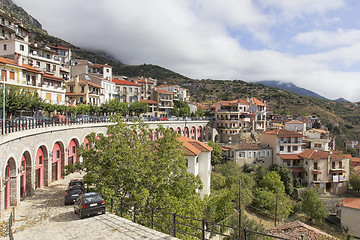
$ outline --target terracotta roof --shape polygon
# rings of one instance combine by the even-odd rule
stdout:
[[[101,88],[103,87],[99,85],[90,81],[84,80],[79,80],[79,84],[87,84],[94,87]],[[72,83],[74,82],[70,82],[68,83]]]
[[[180,86],[178,85],[161,85],[156,88],[161,88],[174,87],[179,87],[180,89]]]
[[[266,134],[277,135],[279,137],[302,137],[304,136],[300,133],[287,130],[283,129],[277,129],[273,130],[267,131],[262,132],[262,134]]]
[[[318,229],[308,225],[300,221],[293,221],[295,222],[290,222],[282,225],[270,228],[265,230],[266,233],[287,239],[295,240],[302,239],[314,239],[312,240],[321,239],[338,239]]]
[[[285,160],[299,160],[302,158],[298,155],[300,154],[278,154],[279,157]]]
[[[141,102],[143,102],[151,104],[157,104],[159,103],[153,100],[141,100]]]
[[[139,83],[144,83],[153,84],[156,82],[151,80],[145,79],[141,79],[136,81]]]
[[[43,77],[46,78],[58,81],[64,81],[64,79],[57,77],[47,74],[44,74]]]
[[[351,157],[348,159],[351,159],[353,163],[355,162],[360,163],[360,158],[358,157]],[[350,154],[350,156],[351,156],[351,155]]]
[[[29,65],[25,64],[23,64],[23,67],[25,67],[27,71],[38,73],[42,73],[42,71]]]
[[[292,120],[285,123],[290,124],[303,124],[305,123],[300,121],[294,120]]]
[[[122,85],[137,86],[141,87],[140,86],[140,85],[136,83],[130,81],[119,79],[112,79],[112,82],[116,83],[114,84]]]
[[[156,89],[154,90],[160,93],[173,94],[175,93],[170,92],[160,89]]]
[[[90,67],[97,68],[101,68],[105,67],[112,68],[110,65],[104,64],[106,65],[102,64],[91,64]]]
[[[178,138],[179,140],[185,148],[186,150],[186,155],[191,156],[196,156],[200,154],[202,152],[208,152],[212,151],[212,147],[209,146],[202,142],[195,140],[182,136],[181,136]]]
[[[13,65],[17,67],[22,67],[20,65],[16,64],[14,60],[9,59],[1,57],[0,58],[0,63],[8,64]]]
[[[344,159],[344,156],[339,156],[341,155],[334,154],[331,152],[327,152],[319,150],[309,149],[304,149],[306,150],[301,153],[298,155],[304,158],[318,160],[323,159],[327,159],[330,155],[330,159]]]
[[[360,209],[360,198],[344,198],[343,201],[343,206],[351,208]]]
[[[267,149],[271,149],[271,148],[264,145],[262,145],[258,143],[237,143],[239,144],[224,145],[223,147],[228,149],[239,150],[256,150]]]
[[[253,97],[250,99],[252,104],[254,104],[262,106],[266,106],[266,104],[257,99]]]

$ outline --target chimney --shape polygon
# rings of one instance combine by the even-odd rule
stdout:
[[[24,65],[23,64],[22,58],[21,54],[17,53],[13,54],[15,55],[14,59],[16,64],[20,66]]]

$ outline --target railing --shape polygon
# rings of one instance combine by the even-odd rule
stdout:
[[[287,239],[285,238],[279,237],[246,229],[247,228],[239,228],[227,225],[211,222],[204,219],[197,219],[176,214],[177,213],[171,213],[160,209],[128,203],[121,200],[110,199],[110,211],[115,214],[133,221],[133,222],[170,235],[174,237],[191,237],[195,239],[199,239],[206,240],[211,238],[214,236],[220,236],[232,239],[243,239],[245,240],[250,237],[257,239],[264,239],[261,237],[266,237],[274,239]]]
[[[12,229],[13,222],[15,221],[15,208],[13,208],[10,214],[9,219],[9,239],[12,240],[14,239]]]

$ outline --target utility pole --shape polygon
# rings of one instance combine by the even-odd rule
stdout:
[[[239,209],[238,214],[239,214],[238,218],[239,218],[238,224],[240,225],[238,225],[239,231],[239,238],[241,238],[241,181],[239,181],[239,200],[238,205],[239,203]]]
[[[2,72],[1,70],[0,77],[3,82],[3,102],[2,117],[3,118],[2,121],[2,132],[4,135],[5,131],[5,121],[6,123],[5,119],[6,115],[5,110],[5,80]]]
[[[277,214],[278,200],[278,189],[276,189],[276,200],[275,215],[275,227],[277,223]]]

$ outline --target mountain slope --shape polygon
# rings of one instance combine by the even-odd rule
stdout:
[[[279,88],[283,90],[288,90],[294,93],[305,96],[315,97],[328,100],[330,100],[312,91],[308,90],[304,88],[299,87],[292,83],[285,83],[278,81],[257,81],[256,84],[260,84],[271,87],[275,87]]]

